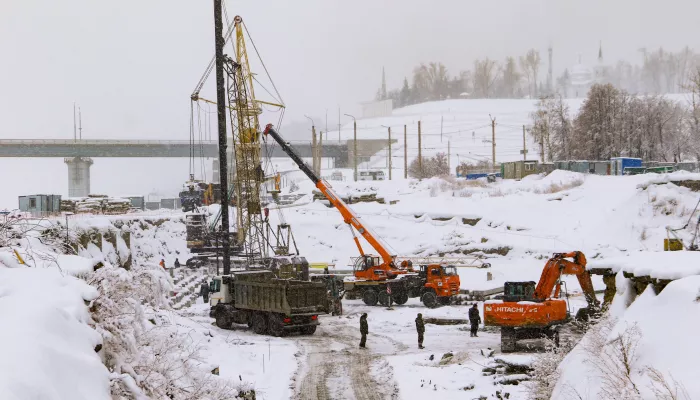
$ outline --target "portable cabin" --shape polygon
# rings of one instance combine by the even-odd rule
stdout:
[[[157,201],[153,202],[145,202],[145,208],[148,210],[157,210],[161,208],[161,206],[160,208],[161,203]]]
[[[131,205],[131,208],[142,210],[142,211],[145,210],[145,201],[143,196],[127,196],[129,197],[125,197],[130,201]]]
[[[534,160],[528,160],[526,161],[518,161],[502,163],[502,174],[504,179],[515,179],[520,180],[526,176],[538,173],[538,161]]]
[[[676,169],[678,170],[682,170],[690,172],[697,172],[698,170],[698,163],[696,162],[680,162],[676,164]]]
[[[642,168],[642,158],[620,157],[615,157],[610,159],[611,167],[611,175],[624,175],[626,168]]]
[[[602,175],[610,175],[610,162],[608,161],[593,161],[589,162],[589,173],[593,174]]]
[[[160,208],[171,209],[177,209],[181,207],[181,200],[178,198],[171,198],[169,199],[161,199],[160,202]]]
[[[60,213],[61,209],[61,195],[49,195],[39,194],[35,195],[19,196],[19,207],[20,211],[27,212],[36,217]]]

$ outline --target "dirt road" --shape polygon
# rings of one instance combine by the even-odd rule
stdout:
[[[352,329],[339,318],[327,318],[314,336],[297,337],[298,348],[302,348],[306,358],[297,372],[299,378],[294,397],[299,400],[334,399],[380,400],[398,398],[398,389],[393,379],[391,367],[383,359],[383,355],[373,352],[371,343],[366,350],[358,348],[359,336],[355,336],[357,329]],[[383,336],[370,334],[370,341],[380,345],[385,351],[388,345],[396,352],[401,351],[403,345]]]

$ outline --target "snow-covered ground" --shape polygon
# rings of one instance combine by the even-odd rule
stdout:
[[[175,310],[159,299],[171,286],[167,272],[156,266],[161,258],[170,267],[177,257],[182,264],[190,256],[185,244],[184,214],[178,212],[150,213],[109,217],[79,216],[69,221],[72,237],[82,232],[102,235],[101,248],[91,242],[73,256],[35,237],[12,242],[29,266],[21,266],[8,247],[0,250],[0,318],[8,323],[2,334],[3,358],[0,391],[20,398],[30,369],[34,374],[48,356],[55,357],[62,374],[50,374],[40,368],[44,389],[36,389],[38,398],[100,399],[110,395],[110,383],[133,384],[128,366],[139,365],[127,361],[116,374],[99,361],[118,342],[102,318],[114,318],[103,296],[116,296],[122,287],[148,297],[125,328],[142,352],[140,362],[163,362],[150,353],[164,337],[176,337],[186,349],[196,349],[187,378],[195,382],[205,375],[213,384],[237,388],[254,387],[261,399],[312,398],[475,398],[508,392],[511,399],[526,399],[527,385],[505,385],[503,375],[483,375],[482,368],[492,368],[500,354],[499,331],[487,330],[470,339],[464,325],[446,326],[427,325],[425,351],[417,348],[414,320],[419,311],[426,317],[466,318],[467,307],[456,305],[428,311],[415,299],[393,310],[366,306],[359,300],[344,300],[345,316],[321,316],[321,327],[313,337],[273,338],[253,335],[245,326],[228,332],[214,327],[203,303]],[[342,195],[378,194],[386,203],[359,203],[351,206],[399,256],[455,256],[467,253],[487,259],[490,269],[459,268],[463,289],[491,289],[508,280],[537,280],[547,257],[554,252],[581,250],[587,255],[591,267],[603,267],[672,279],[698,273],[694,253],[661,253],[666,226],[679,227],[696,218],[697,193],[668,181],[700,176],[683,173],[619,177],[591,176],[557,170],[547,177],[531,176],[521,181],[471,182],[438,179],[371,182],[335,182],[335,190]],[[631,287],[620,275],[607,338],[636,323],[641,333],[640,350],[639,368],[640,385],[648,386],[648,372],[642,380],[642,368],[652,364],[669,379],[676,379],[694,397],[700,392],[687,373],[688,358],[699,356],[682,350],[692,345],[699,283],[693,275],[672,283],[658,297],[649,289],[627,309]],[[291,224],[299,249],[311,262],[331,262],[342,270],[358,252],[350,233],[337,211],[312,198],[313,184],[300,179],[298,191],[305,194],[294,206],[283,209],[286,221]],[[605,383],[586,364],[591,355],[580,344],[563,365],[562,386],[584,376],[596,389]],[[360,313],[369,313],[369,350],[357,350]],[[585,304],[575,279],[566,277],[573,310]],[[65,228],[61,219],[41,222],[59,239]],[[658,326],[670,326],[677,320],[671,341]],[[695,227],[693,223],[679,234],[688,241]],[[129,259],[133,262],[130,272],[117,267]],[[537,356],[533,353],[520,355],[526,364]],[[85,302],[102,307],[90,314]],[[604,287],[599,276],[593,281],[597,290]],[[43,317],[31,319],[20,307]],[[35,302],[46,293],[52,302]],[[273,223],[278,221],[278,212],[270,212]],[[446,353],[452,353],[451,360],[440,362]],[[159,376],[167,382],[168,374],[159,370]],[[98,264],[104,266],[95,273],[89,272]],[[130,232],[129,244],[121,234]],[[107,347],[95,353],[98,343]],[[139,284],[150,289],[139,293]],[[209,374],[218,367],[219,377]],[[591,388],[589,398],[598,398]],[[52,350],[41,350],[50,342]],[[87,378],[91,385],[79,385]],[[127,303],[130,299],[112,298]]]

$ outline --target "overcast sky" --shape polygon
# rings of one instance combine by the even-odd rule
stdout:
[[[623,58],[639,62],[638,48],[663,46],[674,51],[686,44],[700,50],[700,2],[689,0],[592,0],[464,1],[366,0],[344,1],[299,0],[227,1],[229,13],[242,15],[288,107],[286,121],[303,120],[303,113],[322,117],[327,109],[336,116],[338,107],[355,113],[359,101],[371,99],[380,83],[382,66],[386,68],[389,87],[396,87],[418,62],[442,61],[454,73],[472,66],[474,58],[487,56],[500,60],[510,54],[520,54],[533,47],[542,51],[544,60],[548,44],[553,44],[555,73],[575,63],[579,52],[585,62],[594,62],[600,40],[607,60]],[[63,138],[72,136],[72,107],[75,100],[82,106],[85,138],[188,138],[189,96],[213,52],[212,2],[200,0],[60,0],[0,0],[0,138]]]
[[[440,0],[428,1],[406,0],[259,0],[227,1],[230,16],[242,15],[288,107],[285,122],[305,122],[304,114],[315,116],[320,127],[327,108],[330,120],[335,122],[338,108],[359,116],[358,102],[372,99],[381,81],[381,69],[385,67],[389,88],[397,88],[419,62],[442,61],[451,73],[472,68],[474,59],[488,57],[501,61],[508,55],[519,55],[534,47],[541,51],[544,60],[550,43],[554,49],[555,74],[576,63],[579,52],[585,63],[594,64],[600,40],[608,62],[623,58],[639,63],[639,47],[677,49],[688,45],[700,51],[700,3],[696,0]],[[0,0],[0,138],[71,138],[73,133],[73,101],[82,106],[84,138],[187,140],[189,133],[189,97],[213,53],[213,9],[211,0]],[[174,196],[188,176],[187,159],[97,159],[92,169],[93,192],[114,195],[160,192]],[[0,172],[5,180],[0,196],[0,207],[16,207],[16,196],[31,193],[68,193],[66,168],[59,159],[0,159]],[[213,78],[203,93],[213,99]],[[265,114],[260,123],[277,122]],[[252,64],[255,72],[264,74],[258,63]],[[542,78],[548,67],[541,65]]]

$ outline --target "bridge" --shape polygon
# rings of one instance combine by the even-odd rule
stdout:
[[[69,197],[85,197],[90,194],[90,168],[93,163],[92,158],[110,157],[115,158],[149,157],[154,158],[186,158],[191,156],[191,141],[122,140],[58,139],[0,139],[0,157],[53,158],[63,158],[68,168],[69,182]],[[353,146],[351,141],[322,144],[322,157],[333,158],[336,167],[348,167],[351,163]],[[218,158],[218,141],[197,141],[194,150],[194,157]],[[386,141],[376,140],[358,140],[358,156],[370,156],[380,149],[382,143],[386,144]],[[302,157],[312,158],[312,146],[310,142],[293,140],[292,145]],[[270,145],[265,153],[273,157],[287,158],[287,156],[278,145]]]

